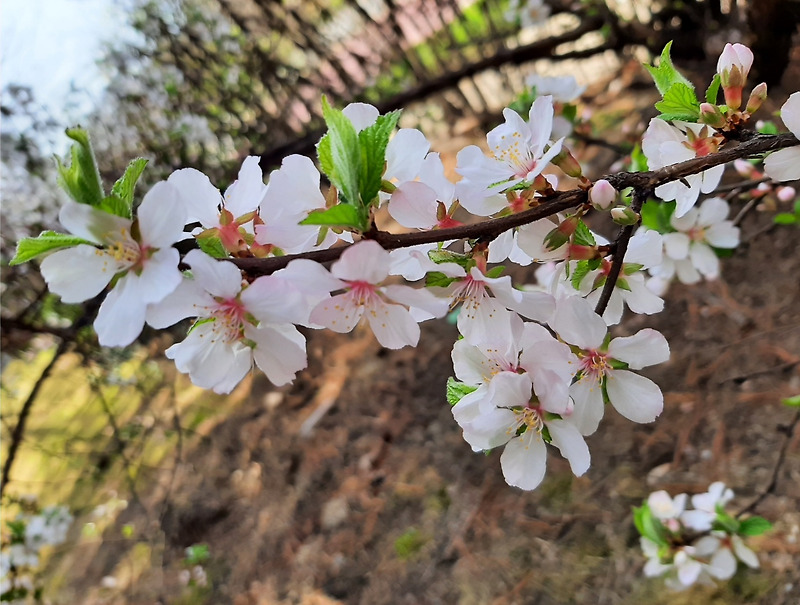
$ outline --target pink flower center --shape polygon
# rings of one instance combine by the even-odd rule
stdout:
[[[247,311],[239,299],[226,299],[220,300],[217,308],[212,311],[211,315],[214,320],[212,327],[212,332],[215,337],[220,338],[225,342],[231,342],[239,340],[244,337],[244,324],[246,320]]]
[[[606,375],[611,366],[609,365],[607,354],[594,350],[590,350],[584,352],[580,362],[580,368],[585,375],[591,375],[600,380]]]
[[[367,305],[374,296],[376,296],[376,285],[360,280],[347,282],[350,287],[350,297],[354,304],[360,306]]]

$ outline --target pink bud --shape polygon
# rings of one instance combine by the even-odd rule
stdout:
[[[767,84],[762,82],[753,89],[747,102],[746,109],[748,113],[752,114],[759,109],[763,102],[767,97]]]
[[[792,187],[781,187],[777,192],[777,198],[781,201],[787,203],[793,201],[797,195],[796,190]]]
[[[727,43],[718,61],[717,70],[720,76],[723,88],[730,86],[737,87],[742,87],[753,64],[754,56],[751,50],[746,46],[738,43],[734,44]]]
[[[746,178],[752,178],[755,170],[755,167],[748,161],[741,158],[734,160],[733,164],[734,168],[739,175]]]
[[[599,210],[607,210],[614,202],[616,198],[616,191],[610,183],[607,180],[601,179],[594,184],[589,193],[589,198],[592,204]]]
[[[702,103],[700,106],[700,122],[715,128],[722,128],[727,123],[725,118],[717,106],[709,103]]]

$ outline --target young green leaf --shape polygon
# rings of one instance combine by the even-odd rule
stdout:
[[[586,246],[596,246],[596,241],[588,227],[582,220],[578,220],[576,228],[573,237],[573,243],[577,245]]]
[[[11,265],[17,265],[28,261],[40,255],[57,249],[76,246],[81,244],[96,245],[91,242],[72,235],[58,233],[53,231],[45,231],[35,238],[24,238],[18,242],[15,257],[8,263]]]
[[[446,397],[448,402],[451,406],[455,405],[466,395],[477,390],[477,387],[464,384],[452,377],[449,377],[447,381],[446,390]]]
[[[642,220],[642,225],[650,229],[663,234],[675,231],[670,221],[676,207],[676,202],[659,202],[651,200],[644,203],[640,213]]]
[[[662,112],[661,118],[667,120],[679,120],[695,122],[699,119],[700,111],[699,103],[692,88],[682,83],[676,83],[670,87],[668,91],[664,94],[663,100],[655,104],[655,108]]]
[[[78,128],[66,129],[67,136],[75,141],[71,148],[71,162],[69,167],[65,166],[60,159],[56,157],[59,184],[70,196],[74,201],[98,207],[102,202],[105,196],[96,162],[88,134],[84,129]]]
[[[671,61],[670,52],[673,41],[669,41],[663,49],[658,67],[647,65],[644,66],[652,76],[659,92],[663,95],[676,83],[681,83],[693,89],[691,82],[678,72]]]
[[[213,258],[228,258],[228,253],[223,244],[219,236],[213,234],[208,236],[200,236],[196,237],[196,240],[200,249]]]
[[[361,231],[366,231],[367,227],[366,222],[359,211],[357,207],[349,204],[338,204],[326,210],[311,212],[305,220],[301,221],[300,225],[319,225],[352,228]]]
[[[717,99],[719,90],[721,83],[721,79],[719,74],[715,74],[715,75],[711,83],[706,92],[706,102],[715,105],[717,104]]]
[[[386,148],[390,137],[395,128],[401,112],[395,111],[378,117],[375,123],[358,133],[358,140],[361,156],[359,180],[359,190],[363,204],[368,205],[376,201],[378,192],[380,191],[385,165]]]
[[[428,272],[426,275],[425,287],[447,287],[459,278],[450,277],[441,272]]]
[[[772,528],[772,524],[767,520],[759,516],[755,516],[744,520],[740,524],[738,532],[740,535],[751,536],[758,536],[768,531]]]
[[[131,209],[133,205],[135,186],[143,172],[148,162],[146,158],[137,158],[129,163],[122,177],[116,181],[111,190],[111,194],[117,196],[120,200],[126,204],[129,210],[126,215],[119,215],[127,218],[131,218]]]
[[[792,397],[782,399],[781,404],[791,407],[796,407],[800,408],[800,394]]]
[[[330,149],[330,172],[326,172],[331,181],[343,195],[348,203],[359,205],[363,204],[359,197],[359,181],[361,158],[358,135],[351,121],[339,110],[332,108],[324,96],[322,102],[324,119],[329,130],[327,138]]]
[[[132,211],[131,206],[116,195],[113,194],[105,197],[98,207],[102,211],[122,217],[130,219],[132,216]]]
[[[581,283],[586,276],[591,270],[588,261],[582,260],[577,262],[577,264],[571,275],[570,281],[572,285],[576,290],[580,289]]]

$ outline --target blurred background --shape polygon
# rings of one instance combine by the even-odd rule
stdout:
[[[725,264],[721,281],[672,288],[660,316],[631,318],[619,330],[660,329],[672,343],[672,361],[648,373],[665,390],[665,413],[654,425],[636,426],[610,414],[605,429],[589,440],[594,462],[587,476],[574,478],[563,460],[550,460],[546,482],[530,494],[505,486],[496,456],[478,456],[464,443],[443,395],[456,328],[444,321],[426,324],[418,350],[383,351],[370,333],[308,333],[309,366],[290,387],[277,389],[255,373],[226,398],[195,388],[162,355],[174,334],[145,331],[135,347],[100,350],[90,328],[99,301],[67,306],[47,292],[35,264],[8,267],[18,238],[57,228],[57,212],[66,195],[56,186],[54,155],[67,155],[66,127],[81,124],[90,132],[105,183],[114,182],[134,156],[151,160],[138,193],[180,167],[197,167],[223,190],[247,155],[259,155],[266,176],[290,152],[313,156],[322,129],[321,94],[340,107],[351,101],[370,102],[383,112],[403,107],[401,126],[422,128],[454,176],[455,154],[467,144],[485,145],[485,133],[502,120],[501,110],[530,91],[530,76],[573,76],[584,88],[570,145],[591,178],[622,168],[654,112],[655,90],[641,63],[651,61],[671,39],[673,61],[700,87],[709,82],[725,42],[746,42],[757,56],[748,84],[768,82],[767,119],[800,84],[800,3],[796,0],[651,0],[518,2],[505,0],[4,0],[2,8],[2,233],[2,449],[4,518],[9,520],[35,495],[41,505],[66,504],[75,517],[64,543],[44,550],[40,563],[43,601],[53,603],[286,603],[798,603],[800,576],[796,565],[800,535],[800,460],[795,413],[779,401],[800,391],[800,264],[796,226],[775,227],[773,216],[783,202],[767,194],[741,222],[744,245]],[[763,566],[721,587],[699,587],[675,597],[641,574],[643,561],[629,511],[653,490],[701,492],[715,479],[734,487],[741,509],[757,499],[754,511],[776,524],[757,544]]]

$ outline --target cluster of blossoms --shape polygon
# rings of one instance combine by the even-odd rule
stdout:
[[[751,517],[740,521],[726,512],[725,507],[734,497],[733,491],[720,482],[709,485],[708,492],[691,496],[691,508],[686,508],[690,497],[685,493],[672,497],[665,491],[654,492],[634,513],[635,524],[641,536],[640,543],[647,560],[643,573],[648,577],[664,577],[666,585],[675,590],[683,590],[694,584],[713,584],[713,580],[728,580],[736,573],[738,561],[753,569],[760,567],[757,555],[743,542],[746,537],[760,535],[771,528],[771,523],[760,517]]]
[[[47,546],[56,546],[64,543],[73,518],[65,506],[53,506],[38,510],[35,501],[27,499],[21,503],[27,512],[20,513],[15,519],[6,521],[5,527],[0,554],[0,599],[4,602],[26,602],[27,597],[35,594],[38,588],[36,576],[40,561],[40,551]]]
[[[145,324],[160,330],[190,318],[189,334],[165,353],[196,385],[227,394],[257,365],[275,385],[288,384],[306,365],[306,339],[298,327],[349,332],[364,319],[384,347],[395,349],[419,343],[420,323],[457,310],[460,337],[452,352],[456,376],[448,382],[448,402],[468,444],[478,452],[504,446],[500,465],[509,484],[533,490],[544,478],[548,445],[555,446],[579,476],[589,468],[590,454],[584,438],[597,430],[607,403],[632,422],[651,422],[663,411],[660,387],[636,372],[669,359],[667,340],[652,328],[614,339],[609,331],[626,312],[651,314],[661,312],[665,301],[648,286],[648,275],[665,283],[674,275],[688,283],[719,274],[714,248],[733,248],[738,244],[738,230],[727,220],[728,204],[715,197],[694,208],[700,194],[714,190],[725,168],[721,165],[657,186],[659,224],[648,224],[647,211],[614,189],[611,178],[592,183],[564,143],[570,128],[558,129],[556,117],[582,92],[573,80],[535,80],[536,97],[520,112],[504,109],[504,122],[486,134],[487,149],[472,144],[458,152],[455,184],[446,177],[442,161],[420,130],[396,128],[400,112],[382,115],[371,105],[354,103],[339,111],[322,101],[328,132],[317,145],[319,164],[332,186],[323,189],[321,173],[309,158],[289,155],[265,183],[256,156],[245,159],[236,181],[222,193],[196,169],[182,169],[151,188],[137,207],[132,192],[145,164],[136,160],[107,194],[101,185],[86,134],[79,130],[67,133],[76,141],[71,167],[60,166],[61,180],[73,199],[62,208],[59,219],[70,234],[47,233],[20,243],[15,263],[48,253],[40,268],[51,290],[68,303],[89,300],[111,285],[94,323],[101,346],[127,346],[137,338]],[[649,68],[664,99],[656,106],[665,113],[649,125],[642,146],[651,170],[717,152],[729,132],[747,122],[767,93],[763,85],[755,88],[745,110],[739,110],[749,51],[736,44],[724,51],[715,83],[725,92],[726,106],[698,102],[690,85],[672,66],[667,47],[658,68]],[[523,266],[541,262],[537,285],[517,288],[499,263],[507,260]],[[606,212],[623,227],[616,242],[609,242],[586,226],[586,215]],[[571,214],[547,210],[563,183],[577,185]],[[383,209],[411,234],[393,235],[376,228],[376,213]],[[484,218],[484,233],[460,236],[471,216]],[[784,122],[795,127],[797,92],[784,107]],[[452,240],[467,238],[463,251],[452,249]],[[630,234],[641,220],[649,228]],[[329,268],[312,259],[336,260]],[[181,258],[177,248],[192,249]]]

